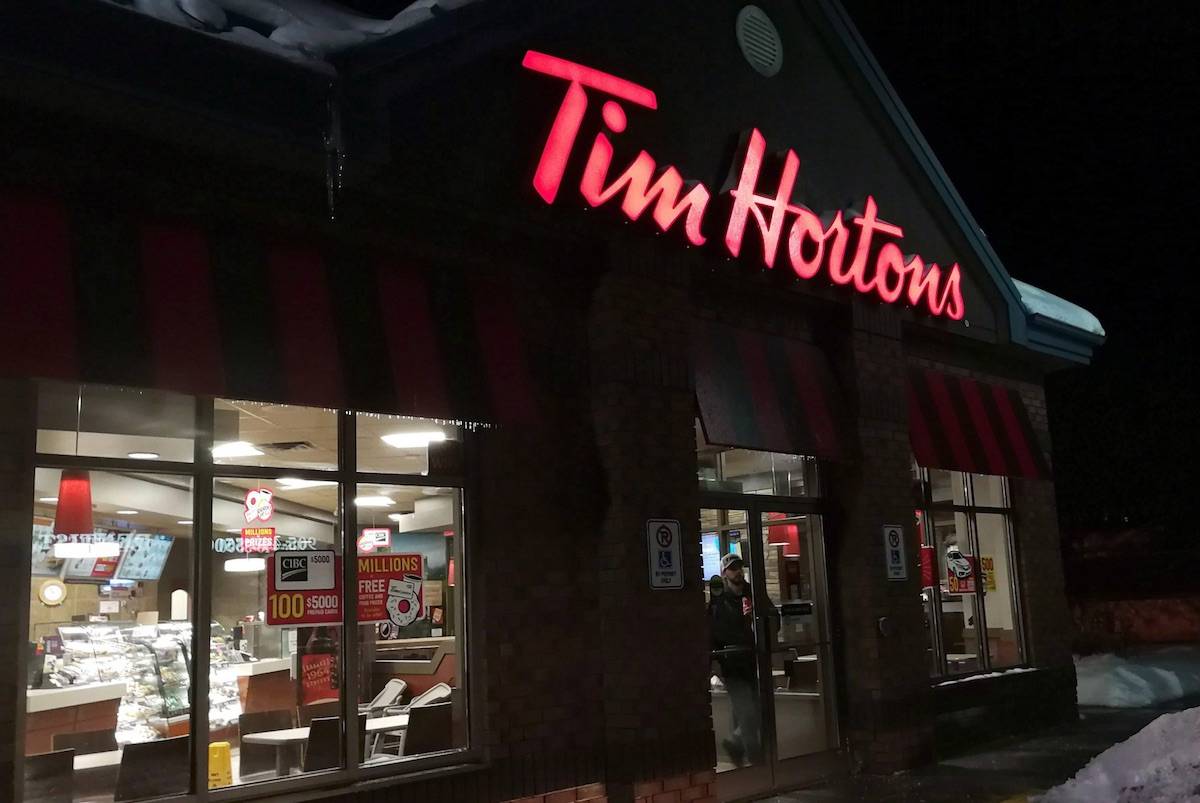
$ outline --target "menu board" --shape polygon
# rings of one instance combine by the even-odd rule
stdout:
[[[130,536],[115,575],[118,579],[154,581],[160,577],[174,540],[171,535],[135,533]]]
[[[32,534],[31,574],[35,576],[59,576],[61,569],[61,561],[53,556],[54,541],[52,524],[53,520],[42,517],[33,517]]]

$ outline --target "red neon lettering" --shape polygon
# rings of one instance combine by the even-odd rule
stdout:
[[[779,182],[773,196],[756,192],[767,143],[757,128],[750,133],[736,185],[730,192],[732,203],[724,240],[725,248],[734,258],[741,254],[748,222],[752,215],[762,242],[762,261],[772,269],[783,233],[787,227],[787,256],[797,278],[813,279],[824,269],[833,284],[852,285],[860,294],[874,293],[882,302],[924,305],[932,315],[960,320],[966,315],[958,263],[945,271],[915,255],[907,263],[896,240],[903,238],[903,228],[880,219],[874,197],[866,196],[864,212],[850,221],[858,232],[849,264],[846,260],[850,229],[839,210],[826,223],[809,209],[790,203],[801,161],[791,149],[785,152]],[[597,132],[583,170],[579,191],[590,205],[597,208],[622,194],[621,209],[630,220],[637,220],[653,205],[652,219],[665,232],[685,214],[684,230],[689,241],[699,246],[705,242],[701,227],[712,195],[704,184],[686,181],[672,165],[658,171],[656,159],[644,149],[614,181],[607,183],[614,152],[608,133]],[[658,107],[653,91],[610,74],[531,50],[524,56],[523,67],[569,82],[546,141],[533,178],[535,189],[548,204],[555,201],[588,107],[586,87],[652,110]],[[611,133],[624,133],[628,120],[621,105],[610,99],[603,104],[601,117]],[[885,238],[873,263],[869,264],[875,244]],[[787,215],[795,215],[788,227]]]
[[[798,211],[790,205],[791,194],[799,168],[799,159],[792,151],[788,150],[779,185],[774,197],[756,195],[755,190],[765,151],[765,140],[758,130],[753,129],[750,136],[737,188],[731,191],[734,202],[726,232],[725,243],[731,255],[736,257],[740,254],[748,215],[753,214],[763,240],[763,259],[768,269],[773,266],[786,211]],[[770,222],[766,219],[762,206],[770,209]]]
[[[621,210],[632,220],[637,220],[650,205],[654,204],[653,220],[664,233],[686,210],[685,233],[690,242],[701,246],[706,240],[701,231],[702,218],[709,200],[709,191],[701,184],[697,184],[680,200],[685,181],[674,167],[668,167],[651,183],[656,167],[655,160],[646,151],[641,151],[632,164],[608,187],[603,186],[614,154],[611,142],[604,133],[598,133],[584,170],[580,188],[583,196],[592,207],[599,207],[624,190]]]
[[[533,184],[540,196],[548,203],[552,203],[557,195],[569,156],[572,150],[587,107],[587,97],[582,87],[588,87],[651,109],[657,109],[657,101],[653,91],[612,75],[535,51],[527,51],[522,63],[525,68],[568,81],[569,85],[554,121],[535,174]]]

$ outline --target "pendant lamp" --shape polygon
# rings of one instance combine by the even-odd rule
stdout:
[[[94,530],[90,473],[85,470],[63,470],[61,474],[57,506],[53,530],[54,534],[92,534]]]

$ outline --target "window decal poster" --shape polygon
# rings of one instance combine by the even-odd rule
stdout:
[[[953,594],[971,594],[977,592],[977,576],[975,556],[963,554],[956,546],[952,546],[947,549],[946,555],[947,561],[947,592]]]
[[[395,627],[405,627],[424,617],[424,560],[421,554],[397,554],[392,555],[362,556],[358,557],[358,587],[357,602],[358,620],[360,624],[389,622]]]
[[[306,551],[276,552],[269,558],[266,616],[268,625],[312,625],[341,623],[341,593],[340,560],[332,550]]]

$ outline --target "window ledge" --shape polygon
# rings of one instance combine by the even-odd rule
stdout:
[[[1005,676],[1035,672],[1040,670],[1035,667],[1017,667],[1000,671],[987,672],[974,674],[934,683],[932,687],[936,688],[947,687],[980,680],[997,678]]]

